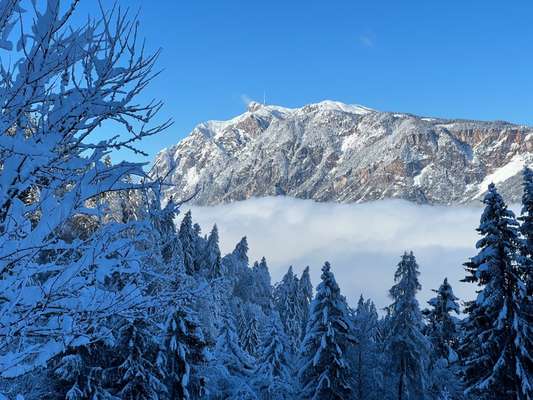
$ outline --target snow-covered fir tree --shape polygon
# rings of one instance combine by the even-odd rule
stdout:
[[[459,373],[458,357],[457,353],[460,336],[457,317],[451,314],[452,312],[456,315],[460,315],[460,307],[457,302],[458,298],[453,294],[453,290],[446,277],[438,290],[433,290],[437,295],[428,301],[430,308],[422,311],[427,321],[425,333],[432,345],[429,370],[430,375],[429,384],[429,389],[433,396],[437,396],[445,393],[456,398],[460,398],[462,392],[462,388],[459,381]]]
[[[196,314],[192,309],[181,303],[170,316],[167,322],[162,355],[169,395],[171,399],[182,399],[186,400],[201,399],[205,392],[205,379],[200,372],[201,365],[206,363],[205,352],[207,345]]]
[[[446,277],[443,282],[437,290],[432,290],[438,295],[427,302],[432,307],[422,311],[427,321],[427,325],[425,332],[433,346],[433,352],[437,358],[445,358],[451,361],[458,359],[456,354],[459,336],[457,324],[457,318],[450,314],[453,312],[456,316],[460,314],[460,307],[457,302],[458,298],[454,295],[453,290]]]
[[[309,266],[307,266],[302,273],[298,283],[298,293],[299,307],[301,314],[302,338],[303,340],[303,335],[305,335],[305,329],[308,321],[309,313],[309,307],[313,297],[313,287],[311,282],[309,270]]]
[[[252,312],[245,316],[244,317],[244,323],[242,327],[242,333],[240,341],[243,349],[249,354],[253,356],[256,356],[260,342],[259,335],[259,328],[257,316],[256,312]]]
[[[246,237],[243,237],[236,245],[233,251],[222,258],[222,268],[227,278],[232,281],[234,288],[234,293],[242,298],[243,302],[250,300],[251,294],[251,271],[249,267],[248,248],[248,243]]]
[[[295,398],[294,381],[292,376],[291,365],[288,359],[289,352],[287,338],[284,332],[278,313],[275,311],[271,317],[270,326],[265,336],[260,349],[255,375],[254,382],[260,400],[290,400]]]
[[[389,308],[388,333],[386,341],[386,348],[388,353],[393,392],[398,400],[417,400],[426,398],[427,382],[427,370],[429,363],[428,356],[430,349],[430,344],[422,333],[423,325],[422,315],[416,295],[421,288],[418,278],[419,274],[419,267],[412,252],[405,252],[397,267],[394,278],[396,284],[388,291],[393,301]]]
[[[183,252],[180,240],[179,240],[174,221],[178,213],[178,205],[170,198],[164,208],[160,207],[161,202],[160,193],[158,190],[157,195],[150,204],[149,211],[154,230],[159,234],[160,254],[162,258],[162,262],[176,272],[183,271]]]
[[[380,352],[377,343],[378,325],[379,317],[375,306],[370,299],[365,301],[361,294],[353,319],[354,333],[357,343],[351,354],[354,360],[354,373],[355,399],[360,400],[366,399],[370,400],[379,398],[381,395],[383,376],[381,371],[382,365],[381,366]]]
[[[273,295],[274,297],[273,301],[277,311],[278,311],[293,352],[297,352],[302,338],[302,322],[304,312],[301,308],[302,304],[299,294],[299,281],[293,270],[291,265],[287,272],[282,278],[281,282],[276,285]]]
[[[310,314],[305,336],[302,343],[299,376],[301,387],[300,399],[309,399],[340,400],[353,398],[354,394],[353,376],[354,376],[353,366],[346,356],[350,348],[356,343],[347,305],[331,270],[330,263],[326,262],[322,269],[321,282],[317,288],[315,297],[311,304]]]
[[[121,400],[159,400],[167,393],[167,389],[163,383],[164,373],[162,366],[157,364],[157,354],[159,346],[155,340],[152,332],[150,332],[146,322],[140,319],[137,319],[133,321],[124,323],[119,332],[118,346],[118,350],[123,360],[117,368],[116,375],[116,386],[119,388],[117,394]]]
[[[195,237],[201,237],[202,230],[201,229],[200,225],[198,223],[194,223],[193,226],[193,230]]]
[[[273,294],[270,274],[265,256],[264,258],[263,256],[259,263],[255,262],[252,269],[253,277],[253,291],[252,295],[255,303],[260,305],[266,313],[271,309],[272,305],[272,298]]]
[[[240,260],[247,265],[249,261],[248,260],[248,256],[247,254],[249,249],[248,242],[246,236],[245,236],[241,238],[241,239],[237,244],[232,254],[238,258]]]
[[[254,361],[252,357],[242,349],[238,335],[236,331],[235,324],[232,317],[226,316],[217,340],[215,351],[217,357],[217,361],[224,365],[232,375],[239,376],[247,376],[252,373],[253,369]]]
[[[523,172],[523,185],[522,208],[520,217],[518,218],[521,223],[520,229],[523,239],[521,247],[521,253],[520,266],[523,279],[526,285],[527,301],[529,307],[533,307],[533,172],[530,168],[526,167]]]
[[[467,393],[487,399],[501,399],[505,398],[530,399],[533,395],[533,362],[531,325],[523,308],[525,294],[525,284],[522,279],[523,275],[518,264],[520,243],[518,235],[518,225],[513,212],[509,210],[493,184],[491,184],[483,200],[485,207],[477,230],[482,237],[475,245],[479,250],[478,254],[465,264],[467,275],[464,280],[478,285],[480,289],[476,299],[467,303],[465,311],[468,317],[465,323],[464,339],[461,348],[464,366],[463,374]]]
[[[209,280],[214,280],[222,277],[223,275],[222,264],[222,260],[220,255],[219,254],[216,258],[211,270],[210,271],[208,275]]]
[[[108,374],[112,368],[114,359],[113,350],[109,345],[103,342],[97,342],[90,344],[74,348],[59,357],[57,363],[51,362],[52,372],[48,378],[52,386],[51,390],[54,394],[54,398],[64,398],[68,400],[99,399],[113,399],[113,382],[109,379]]]
[[[148,267],[143,270],[146,286],[146,292],[158,298],[160,303],[165,302],[159,309],[159,321],[165,321],[167,310],[162,309],[166,304],[170,304],[177,286],[184,277],[185,271],[183,252],[174,222],[175,217],[179,212],[179,205],[174,202],[172,198],[166,203],[165,207],[161,208],[161,192],[159,188],[149,193],[145,193],[145,200],[144,213],[150,225],[150,240],[144,240],[137,245],[145,248],[146,255],[143,260],[143,264]],[[154,310],[158,306],[153,304]]]
[[[232,315],[225,315],[223,318],[222,327],[217,339],[213,354],[215,367],[207,378],[215,388],[211,390],[214,399],[252,399],[256,398],[254,390],[250,384],[250,380],[254,370],[254,359],[240,347],[239,341]]]
[[[187,273],[191,275],[195,273],[194,261],[196,257],[196,236],[193,227],[191,211],[189,209],[186,213],[181,223],[179,231],[179,238],[182,246],[184,266]]]
[[[219,246],[219,237],[218,228],[216,224],[215,224],[212,229],[208,236],[206,245],[204,250],[203,259],[203,267],[205,270],[205,274],[210,278],[215,278],[221,276],[221,254]]]
[[[256,302],[256,301],[261,299],[255,299],[256,288],[257,286],[255,281],[254,270],[247,267],[248,266],[241,265],[234,276],[235,284],[233,292],[234,297],[239,298],[244,303]],[[237,265],[241,264],[239,261]]]

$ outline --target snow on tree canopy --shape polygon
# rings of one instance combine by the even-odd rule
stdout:
[[[478,285],[480,289],[476,299],[467,303],[466,310],[468,317],[464,325],[465,331],[460,350],[463,356],[464,370],[463,374],[467,393],[492,398],[531,398],[533,369],[531,317],[527,312],[527,304],[522,272],[519,266],[521,242],[518,236],[518,225],[513,212],[509,210],[493,184],[490,184],[483,201],[485,207],[477,230],[482,237],[475,245],[480,251],[465,264],[467,275],[464,280]]]
[[[59,0],[40,2],[22,18],[22,1],[15,0],[0,2],[0,25],[2,72],[0,82],[1,124],[0,147],[0,288],[3,297],[0,306],[0,375],[16,376],[46,364],[48,360],[68,347],[96,340],[94,327],[109,317],[134,313],[146,299],[135,283],[125,277],[139,273],[141,254],[133,243],[147,234],[143,223],[105,222],[106,194],[122,190],[143,188],[125,177],[145,175],[140,164],[125,162],[112,165],[103,161],[112,149],[127,148],[142,154],[135,146],[144,137],[158,133],[170,124],[166,123],[149,127],[149,123],[161,107],[161,103],[138,104],[137,97],[153,77],[153,68],[157,55],[146,55],[137,36],[137,22],[117,8],[103,12],[99,19],[90,19],[80,28],[68,26],[78,2],[62,7]],[[116,131],[122,128],[121,135],[96,140],[94,134],[105,121],[114,121]],[[118,274],[125,279],[119,286],[111,283]]]
[[[155,75],[157,53],[148,55],[138,33],[138,22],[115,5],[79,26],[71,26],[79,1],[36,1],[0,0],[0,248],[0,398],[11,400],[144,400],[188,399],[193,400],[319,400],[463,399],[456,369],[462,368],[464,383],[472,400],[513,398],[532,399],[533,232],[533,173],[526,167],[520,226],[491,184],[479,228],[478,254],[467,263],[468,281],[479,285],[479,296],[467,305],[467,318],[459,323],[451,314],[460,310],[449,282],[445,280],[430,303],[425,326],[415,297],[420,287],[418,266],[412,253],[403,254],[390,293],[393,301],[381,319],[371,299],[361,299],[355,310],[349,308],[327,262],[314,296],[308,266],[298,278],[291,266],[280,282],[273,286],[265,256],[250,266],[248,242],[244,236],[229,254],[221,255],[217,225],[205,237],[189,211],[176,229],[175,220],[185,199],[162,198],[164,178],[149,181],[141,163],[111,161],[111,152],[125,148],[142,155],[139,141],[168,127],[170,123],[151,124],[161,107],[161,102],[139,103],[139,97]],[[254,123],[269,123],[255,104],[250,113]],[[117,133],[107,137],[105,129],[111,125]],[[460,358],[453,356],[458,346]]]
[[[522,200],[522,206],[521,215],[518,219],[521,221],[520,231],[522,235],[521,257],[520,264],[522,269],[523,279],[526,285],[527,297],[528,295],[530,306],[533,302],[533,172],[530,168],[526,167],[523,173],[523,186],[524,190]]]
[[[301,346],[301,355],[299,376],[302,388],[301,399],[346,399],[353,397],[353,373],[352,366],[346,356],[350,347],[355,344],[355,339],[352,333],[352,327],[348,312],[348,308],[332,273],[330,265],[327,261],[322,269],[321,282],[318,286],[315,297],[311,304],[310,314],[305,336]]]
[[[427,382],[428,352],[429,354],[430,344],[422,332],[423,325],[422,316],[416,296],[416,294],[421,288],[418,278],[419,274],[419,268],[413,252],[405,252],[397,267],[395,274],[395,284],[389,292],[393,302],[388,309],[390,314],[389,325],[389,330],[386,341],[386,347],[389,357],[389,363],[391,370],[396,372],[394,381],[399,400],[410,399],[423,399],[426,394]]]
[[[454,312],[457,316],[460,312],[460,307],[457,302],[458,298],[453,294],[453,290],[446,277],[438,290],[432,290],[438,295],[427,302],[433,308],[422,311],[428,321],[428,325],[426,329],[426,333],[433,345],[434,349],[439,357],[447,358],[452,357],[456,358],[455,354],[458,338],[457,320],[449,313]]]
[[[271,318],[269,328],[260,349],[257,369],[255,373],[254,386],[257,387],[261,400],[288,400],[294,398],[294,382],[291,373],[291,365],[288,357],[289,353],[287,338],[284,332],[278,313],[274,312]]]

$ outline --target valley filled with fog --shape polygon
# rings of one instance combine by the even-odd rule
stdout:
[[[243,235],[247,236],[250,247],[249,260],[259,260],[263,255],[267,258],[273,282],[278,282],[291,264],[298,274],[309,264],[313,284],[318,283],[321,267],[326,260],[330,261],[342,291],[350,304],[355,304],[360,294],[374,299],[380,309],[389,303],[388,290],[393,284],[393,275],[402,252],[412,249],[420,266],[422,290],[419,298],[422,308],[426,306],[425,301],[432,296],[431,289],[437,289],[444,277],[448,277],[461,301],[472,299],[474,286],[459,281],[466,275],[462,264],[476,253],[475,244],[478,238],[476,231],[482,211],[481,207],[456,206],[452,207],[417,205],[403,200],[387,200],[358,204],[318,203],[310,200],[303,200],[286,197],[268,197],[247,200],[219,206],[191,208],[193,216],[206,233],[216,222],[220,232],[222,254],[230,252]],[[514,211],[518,211],[519,207],[513,207]],[[182,210],[190,209],[185,205]]]

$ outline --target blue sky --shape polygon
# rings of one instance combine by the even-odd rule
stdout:
[[[265,91],[267,103],[292,107],[326,99],[361,104],[380,110],[408,112],[421,115],[493,120],[497,119],[533,125],[533,3],[529,1],[478,1],[347,1],[280,0],[260,1],[227,0],[221,1],[119,0],[119,4],[136,10],[140,7],[141,28],[150,49],[162,48],[159,65],[163,72],[145,93],[144,98],[161,98],[166,104],[163,114],[174,119],[174,126],[161,136],[146,140],[142,147],[153,155],[160,149],[178,142],[199,122],[209,119],[226,119],[245,111],[243,98],[262,100]],[[83,15],[96,4],[96,0],[86,0],[78,13]]]

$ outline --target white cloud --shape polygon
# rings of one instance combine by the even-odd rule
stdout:
[[[241,94],[241,101],[245,104],[243,105],[247,106],[254,100],[246,94]]]
[[[462,263],[475,254],[476,231],[481,211],[479,208],[459,207],[422,206],[399,200],[389,200],[360,204],[317,203],[312,201],[281,197],[250,200],[212,207],[192,207],[193,219],[201,225],[206,233],[215,221],[219,227],[222,253],[230,252],[240,238],[246,234],[250,247],[250,259],[255,260],[264,255],[267,259],[273,279],[278,282],[291,264],[298,273],[308,264],[311,268],[311,275],[315,285],[319,280],[321,267],[326,259],[330,261],[339,285],[351,304],[355,304],[360,293],[371,297],[380,308],[389,303],[387,292],[392,284],[395,269],[403,250],[413,250],[420,266],[421,274],[420,279],[423,289],[420,298],[422,306],[446,276],[450,280],[457,295],[463,300],[472,298],[475,289],[473,285],[459,282],[465,275]]]
[[[360,44],[364,46],[365,47],[374,47],[375,43],[375,41],[373,35],[367,34],[363,34],[365,35],[360,35],[358,39],[359,39]]]

